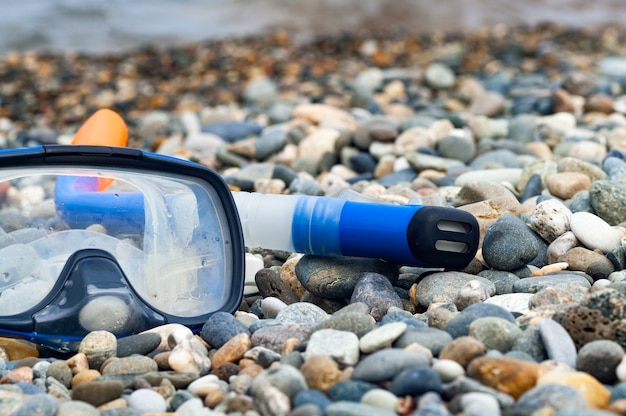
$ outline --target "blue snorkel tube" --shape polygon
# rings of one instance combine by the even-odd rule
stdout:
[[[470,213],[452,208],[420,205],[400,205],[360,202],[337,198],[300,195],[283,195],[237,192],[233,193],[247,247],[273,249],[324,256],[345,256],[379,258],[396,264],[457,269],[463,269],[474,257],[478,248],[479,228],[476,220]],[[139,193],[124,193],[98,192],[94,186],[77,185],[77,181],[87,179],[68,176],[59,178],[55,191],[56,204],[60,214],[72,227],[81,228],[88,226],[95,217],[101,217],[106,229],[123,232],[125,228],[136,228],[144,222],[144,197]],[[123,210],[125,215],[116,215],[114,220],[106,212]]]

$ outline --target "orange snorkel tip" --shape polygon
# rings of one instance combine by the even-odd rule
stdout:
[[[126,147],[128,138],[128,129],[123,119],[114,111],[107,109],[100,109],[90,117],[87,120],[79,129],[72,140],[71,144],[82,145],[105,146]],[[98,191],[104,191],[114,180],[106,178],[98,178]]]

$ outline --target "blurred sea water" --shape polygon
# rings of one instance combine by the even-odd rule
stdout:
[[[87,0],[0,0],[0,55],[12,50],[22,51],[33,50],[80,51],[94,53],[131,49],[148,43],[170,45],[199,41],[224,36],[252,35],[270,28],[283,28],[302,40],[318,34],[330,34],[362,28],[381,29],[400,29],[415,32],[437,30],[466,30],[499,24],[513,25],[552,22],[578,27],[589,27],[619,22],[626,11],[626,1],[621,0],[386,0]]]

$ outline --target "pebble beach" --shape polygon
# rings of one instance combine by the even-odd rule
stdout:
[[[0,149],[70,142],[78,127],[99,108],[110,108],[122,116],[129,128],[129,146],[195,161],[218,171],[233,190],[337,197],[347,188],[380,202],[453,207],[473,214],[481,227],[478,255],[461,271],[391,264],[375,259],[322,257],[248,247],[257,270],[237,311],[213,315],[196,335],[183,325],[171,324],[118,340],[105,330],[88,333],[76,352],[60,357],[25,341],[0,337],[0,415],[247,415],[382,415],[536,415],[581,416],[626,415],[626,86],[626,29],[618,26],[584,29],[545,24],[525,27],[496,26],[462,33],[448,32],[357,31],[294,42],[286,31],[275,31],[251,37],[224,38],[173,47],[151,45],[123,52],[98,53],[10,52],[0,57]],[[5,186],[0,190],[1,207],[39,205],[42,197]],[[0,241],[23,238],[0,211]]]

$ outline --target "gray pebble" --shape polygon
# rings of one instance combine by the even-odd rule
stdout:
[[[352,375],[352,379],[376,383],[384,381],[390,380],[401,371],[407,368],[418,365],[429,365],[429,358],[421,352],[396,348],[390,348],[377,351],[361,359],[354,369]]]
[[[97,408],[85,402],[79,401],[68,400],[60,403],[58,410],[57,415],[70,416],[99,416],[100,413]]]
[[[577,352],[576,347],[570,335],[562,326],[552,319],[543,319],[539,324],[539,332],[542,341],[545,347],[548,358],[557,362],[563,363],[567,365],[571,368],[576,368]]]
[[[402,335],[393,343],[394,347],[399,348],[404,348],[414,343],[421,345],[427,348],[432,352],[433,356],[438,356],[441,351],[446,345],[452,341],[452,336],[447,332],[436,328],[426,327],[419,328],[411,327],[406,329]]]
[[[590,282],[583,276],[575,274],[550,274],[552,275],[541,276],[521,279],[513,285],[513,289],[515,292],[528,293],[536,293],[543,289],[560,285],[566,286],[575,285],[585,288],[590,288],[591,286]]]
[[[383,409],[382,409],[366,404],[347,401],[338,401],[330,404],[326,409],[325,416],[360,416],[364,415],[379,416],[394,416],[398,413]]]
[[[598,340],[587,343],[578,351],[578,355],[575,360],[575,366],[572,367],[590,374],[602,383],[607,384],[613,384],[617,379],[616,369],[624,357],[624,350],[617,342],[609,340]]]
[[[283,325],[300,324],[306,326],[313,326],[326,320],[330,317],[326,312],[319,307],[311,303],[303,302],[299,303],[295,303],[287,306],[279,312],[275,319]]]
[[[416,297],[421,306],[427,307],[432,303],[453,303],[459,290],[472,280],[478,280],[484,282],[488,290],[490,295],[495,294],[495,285],[488,280],[481,277],[461,272],[439,272],[428,275],[417,284],[416,291]]]
[[[346,313],[341,313],[340,315],[334,314],[327,319],[310,328],[310,332],[314,332],[324,328],[330,328],[338,330],[353,332],[360,337],[372,330],[375,326],[375,322],[372,317],[368,314],[356,312],[348,312]]]
[[[445,327],[445,331],[449,333],[454,339],[462,336],[469,335],[470,327],[471,323],[480,318],[492,316],[504,319],[513,324],[515,323],[515,318],[510,312],[500,306],[483,303],[479,303],[470,306],[451,319]]]
[[[29,396],[28,400],[11,413],[11,416],[54,416],[58,409],[59,404],[56,398],[48,394],[38,394]]]
[[[215,348],[219,348],[225,344],[228,340],[241,333],[245,333],[250,335],[249,329],[232,315],[225,312],[217,312],[210,317],[204,324],[200,333],[201,338],[210,345]]]
[[[483,240],[482,252],[485,260],[490,266],[497,270],[512,271],[516,270],[524,266],[534,259],[539,253],[539,248],[536,240],[531,231],[526,224],[516,216],[509,214],[504,214],[488,229]],[[514,235],[517,238],[509,238]]]

